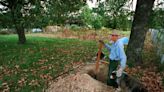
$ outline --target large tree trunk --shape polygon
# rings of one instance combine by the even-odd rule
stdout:
[[[24,29],[23,27],[16,27],[17,32],[18,36],[18,44],[25,44],[26,40]]]
[[[18,2],[17,0],[16,3],[13,4],[13,1],[10,7],[12,16],[12,21],[14,25],[18,35],[18,44],[25,44],[26,40],[24,29],[24,27],[20,20],[21,20],[22,17],[23,19],[22,13],[19,11],[21,11],[21,7],[16,6],[19,4],[17,4]],[[17,9],[14,8],[17,7]]]
[[[127,49],[127,56],[128,62],[134,62],[140,64],[142,63],[142,52],[144,44],[144,40],[145,40],[146,33],[148,30],[148,20],[150,16],[154,2],[156,0],[137,0],[137,2],[134,18],[131,30],[130,39]]]

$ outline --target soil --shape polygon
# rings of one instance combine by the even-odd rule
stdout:
[[[94,70],[95,70],[95,64],[88,64],[83,67],[79,69],[79,71],[74,74],[70,74],[65,77],[61,77],[56,80],[58,81],[53,82],[50,87],[45,91],[48,92],[115,92],[115,89],[113,87],[109,86],[107,86],[105,82],[106,82],[107,76],[107,69],[108,71],[107,65],[103,64],[100,64],[99,70],[97,74],[96,74]],[[96,79],[94,78],[96,75]]]

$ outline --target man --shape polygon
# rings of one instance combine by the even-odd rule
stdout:
[[[119,35],[118,32],[114,31],[114,33],[113,31],[111,35],[110,33],[110,41],[112,41],[112,45],[105,44],[102,40],[98,41],[101,43],[106,47],[104,48],[107,48],[110,53],[109,58],[109,63],[110,61],[108,75],[107,85],[109,85],[117,88],[118,86],[116,82],[116,80],[114,80],[111,78],[110,77],[113,71],[116,71],[116,75],[117,77],[121,77],[122,74],[124,69],[125,69],[126,65],[126,61],[127,61],[126,55],[124,49],[124,44],[128,44],[128,38],[126,37],[119,39]],[[118,66],[119,65],[121,66]]]

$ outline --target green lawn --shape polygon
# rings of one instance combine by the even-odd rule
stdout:
[[[87,62],[91,61],[91,58],[96,55],[95,54],[97,51],[97,45],[95,41],[83,41],[76,39],[65,39],[53,38],[39,37],[27,36],[27,43],[24,45],[18,45],[17,42],[17,35],[0,35],[0,91],[7,90],[11,92],[29,92],[33,91],[36,92],[40,92],[47,87],[48,82],[49,82],[61,73],[72,68],[72,66],[78,62]]]

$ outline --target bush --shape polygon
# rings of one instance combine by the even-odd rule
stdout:
[[[69,28],[74,31],[77,31],[81,29],[81,27],[77,25],[73,24],[72,25],[71,24]]]

